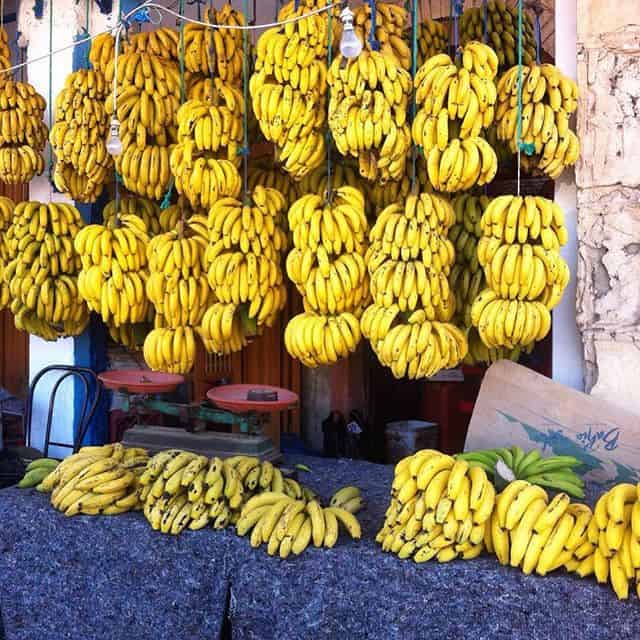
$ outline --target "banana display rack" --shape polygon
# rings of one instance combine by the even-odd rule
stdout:
[[[174,392],[184,381],[183,376],[142,370],[114,370],[103,373],[98,376],[104,387],[121,394],[123,399],[123,410],[135,414],[136,424],[124,432],[123,443],[129,447],[143,447],[153,452],[170,448],[192,451],[209,457],[243,455],[255,456],[263,460],[278,461],[281,457],[280,452],[271,439],[263,433],[263,428],[270,420],[271,414],[297,408],[299,396],[288,390],[267,385],[233,384],[214,387],[207,392],[207,401],[195,403],[181,403],[171,402],[158,398],[160,394]],[[170,427],[144,424],[143,415],[154,412],[178,418],[180,427]],[[208,429],[207,424],[223,425],[237,428],[232,434]]]

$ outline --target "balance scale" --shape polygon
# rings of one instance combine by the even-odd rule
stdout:
[[[263,426],[270,421],[270,414],[295,409],[298,405],[298,396],[289,390],[266,385],[238,384],[217,386],[206,392],[209,403],[205,402],[187,404],[164,401],[153,397],[159,394],[172,392],[185,381],[183,376],[143,370],[115,370],[102,373],[98,377],[105,388],[122,394],[124,401],[123,409],[136,415],[136,425],[124,432],[123,444],[128,447],[144,447],[152,453],[167,449],[181,449],[212,457],[225,457],[239,455],[253,456],[262,460],[279,461],[282,457],[280,452],[269,437],[263,434]],[[180,427],[168,427],[142,424],[141,414],[153,411],[179,418]],[[239,427],[239,433],[225,433],[207,430],[206,423],[214,423]]]

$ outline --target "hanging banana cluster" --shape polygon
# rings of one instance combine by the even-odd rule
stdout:
[[[178,53],[180,37],[179,32],[175,29],[167,27],[159,27],[150,31],[142,31],[138,33],[130,34],[122,40],[122,49],[124,53],[129,53],[134,52],[141,53],[145,53],[172,61],[176,62],[179,60]]]
[[[190,72],[216,77],[228,85],[239,85],[242,77],[243,65],[243,38],[241,30],[233,29],[216,29],[194,24],[186,24],[184,28],[184,54],[185,68]],[[203,21],[211,24],[235,26],[245,25],[245,17],[240,11],[234,10],[230,2],[217,9],[208,6],[205,10]]]
[[[81,69],[67,76],[64,89],[57,96],[55,108],[55,123],[50,133],[50,143],[57,158],[53,179],[57,189],[79,202],[94,203],[102,192],[105,184],[111,179],[113,161],[106,149],[106,142],[109,126],[109,120],[104,104],[106,97],[110,90],[102,73],[94,70]]]
[[[343,186],[349,186],[363,193],[371,186],[361,178],[356,167],[352,166],[348,163],[340,163],[331,167],[331,185],[332,191]],[[298,185],[301,194],[315,194],[325,198],[329,184],[327,178],[327,166],[324,162],[322,165],[303,178]],[[365,212],[369,213],[367,209],[367,200],[365,197]]]
[[[558,304],[570,279],[569,267],[558,252],[568,239],[568,233],[564,223],[564,213],[556,203],[541,197],[500,196],[492,200],[482,216],[481,225],[483,235],[478,244],[478,261],[483,268],[488,287],[477,296],[471,308],[471,319],[486,346],[514,348],[519,345],[526,346],[532,342],[542,340],[550,330],[551,322],[550,311]]]
[[[191,208],[189,204],[183,196],[179,196],[176,203],[171,205],[160,212],[159,221],[161,232],[173,231],[177,229],[183,218],[189,220],[193,215],[206,216],[207,212],[203,209],[199,209],[195,210]]]
[[[6,232],[5,241],[10,259],[4,271],[4,282],[8,284],[11,298],[10,308],[15,317],[15,324],[17,328],[39,336],[46,340],[55,340],[60,337],[79,335],[89,322],[89,312],[78,291],[77,276],[81,266],[80,259],[74,248],[74,239],[84,223],[77,209],[65,203],[44,203],[34,202],[21,202],[16,206],[11,224]]]
[[[288,353],[308,367],[335,364],[339,359],[347,357],[356,350],[361,338],[361,333],[358,319],[367,303],[369,282],[364,257],[366,250],[368,225],[365,213],[365,201],[363,193],[350,186],[342,186],[334,190],[328,203],[324,195],[312,194],[304,196],[294,203],[289,212],[289,225],[293,235],[293,248],[287,258],[287,274],[303,297],[305,312],[292,318],[286,327],[284,340]]]
[[[432,376],[441,369],[457,366],[467,353],[467,342],[463,332],[449,322],[455,310],[455,294],[449,289],[448,274],[455,261],[454,246],[447,237],[448,231],[455,221],[455,214],[449,202],[440,196],[422,193],[409,196],[404,203],[392,204],[379,215],[370,233],[370,246],[365,259],[371,276],[371,292],[374,303],[366,309],[361,320],[362,334],[371,341],[372,348],[384,366],[390,367],[396,378],[408,377],[414,379]]]
[[[306,184],[308,177],[314,175],[315,171],[305,177],[301,183],[294,182],[288,174],[281,167],[269,162],[260,162],[249,167],[248,178],[248,187],[252,191],[258,186],[274,189],[280,192],[285,197],[285,209],[288,210],[295,200],[299,198],[302,191],[302,183]]]
[[[574,165],[579,156],[580,144],[577,135],[569,128],[570,115],[577,109],[579,93],[576,83],[562,74],[558,68],[550,64],[522,66],[522,96],[521,139],[524,144],[532,146],[533,156],[521,155],[523,168],[528,172],[546,175],[552,179],[557,179],[566,167]],[[502,75],[498,83],[498,102],[496,110],[497,135],[499,139],[508,143],[513,154],[518,151],[518,66],[511,68]]]
[[[115,40],[109,31],[95,36],[91,42],[91,46],[89,54],[89,60],[94,70],[106,75],[107,68],[114,58],[115,44]]]
[[[170,161],[171,146],[177,138],[176,116],[180,103],[181,92],[179,70],[175,62],[147,53],[131,52],[119,55],[117,72],[118,88],[115,111],[120,124],[120,134],[123,150],[116,158],[116,169],[121,176],[124,186],[134,194],[154,200],[161,200],[171,181]],[[114,60],[110,60],[105,71],[106,82],[111,85],[115,75]],[[105,104],[109,116],[114,112],[113,96],[110,92]]]
[[[462,46],[473,40],[483,41],[486,29],[489,44],[495,51],[499,61],[499,65],[501,69],[517,64],[518,54],[518,10],[516,6],[511,7],[501,0],[488,0],[487,5],[487,18],[485,26],[484,7],[471,7],[465,10],[459,22],[460,38]],[[522,54],[524,63],[528,64],[536,60],[536,42],[533,25],[530,16],[523,11],[523,50]]]
[[[461,59],[462,65],[459,69],[447,54],[440,54],[429,59],[418,71],[415,78],[416,99],[419,109],[412,126],[412,132],[414,143],[422,148],[427,164],[429,180],[436,190],[448,192],[467,191],[475,185],[482,186],[492,181],[497,171],[497,158],[495,152],[482,136],[482,131],[493,123],[496,100],[496,87],[493,81],[497,73],[498,59],[491,48],[476,41],[466,44]]]
[[[367,182],[367,200],[371,216],[375,216],[391,204],[400,203],[404,202],[411,192],[412,186],[412,181],[411,170],[409,170],[409,174],[405,173],[399,181],[389,181],[385,183],[377,182]],[[420,155],[416,159],[416,184],[419,191],[431,191],[432,187],[429,181],[424,157]]]
[[[383,2],[376,2],[376,20],[375,39],[379,44],[380,53],[393,59],[404,69],[408,71],[411,67],[411,50],[404,36],[407,30],[409,22],[409,12],[401,6],[395,4]],[[354,9],[354,22],[355,32],[367,49],[371,50],[370,38],[372,29],[371,6],[366,2]]]
[[[410,76],[392,57],[376,52],[363,51],[357,58],[346,62],[339,55],[332,65],[328,75],[328,81],[331,88],[331,98],[329,106],[329,126],[338,150],[344,156],[352,156],[358,159],[360,174],[365,178],[372,181],[400,180],[405,172],[407,154],[411,145],[411,133],[407,117],[407,111],[412,89]]]
[[[420,23],[418,34],[418,65],[421,66],[430,58],[442,53],[447,52],[449,38],[447,29],[443,23],[428,18]]]
[[[142,220],[149,236],[151,237],[167,230],[162,228],[160,222],[161,213],[160,208],[155,202],[144,198],[124,197],[119,200],[119,205],[118,212],[120,216],[134,216]],[[103,218],[105,226],[112,228],[116,226],[116,201],[114,200],[106,204],[103,210]]]
[[[205,257],[207,242],[206,217],[196,215],[178,224],[177,229],[156,236],[149,241],[147,253],[150,274],[146,286],[147,297],[156,309],[155,328],[146,337],[143,350],[145,361],[152,370],[186,374],[194,367],[196,351],[194,327],[198,325],[210,300],[211,294],[206,276]]]
[[[145,286],[148,275],[146,250],[149,240],[145,223],[140,217],[120,213],[112,219],[111,224],[100,225],[94,224],[86,226],[76,235],[74,246],[81,259],[82,268],[78,276],[78,292],[91,310],[99,314],[106,325],[117,327],[123,325],[139,323],[145,320],[148,314],[148,301],[145,294]]]
[[[324,131],[326,115],[327,70],[326,66],[327,46],[327,15],[315,14],[308,17],[264,32],[257,43],[255,70],[249,83],[253,109],[265,139],[275,144],[278,163],[297,181],[322,163],[326,151]],[[290,17],[305,15],[310,9],[303,4]]]
[[[260,334],[264,327],[271,327],[286,302],[286,293],[281,266],[281,255],[287,248],[287,237],[284,231],[285,197],[275,189],[257,186],[244,203],[233,198],[224,198],[215,203],[208,216],[209,246],[206,255],[209,284],[216,302],[208,308],[198,329],[207,350],[217,354],[227,354],[241,349],[247,342],[247,334]]]
[[[15,203],[10,199],[0,195],[0,310],[4,309],[9,303],[11,299],[8,283],[4,280],[4,273],[7,265],[10,260],[10,252],[5,237],[7,231],[12,222]]]
[[[7,79],[0,84],[0,181],[6,184],[28,183],[35,175],[40,175],[44,170],[44,159],[42,155],[48,136],[48,130],[43,120],[46,103],[43,97],[39,95],[31,84]]]
[[[9,43],[9,38],[6,30],[3,26],[0,30],[0,69],[4,70],[11,67],[11,51]]]

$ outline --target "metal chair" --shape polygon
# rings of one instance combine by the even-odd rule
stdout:
[[[87,368],[64,365],[52,365],[41,370],[35,377],[30,386],[25,417],[25,443],[31,447],[31,440],[33,409],[33,404],[36,388],[40,380],[48,373],[55,371],[62,373],[53,386],[49,400],[48,412],[46,424],[43,455],[48,458],[49,446],[54,446],[72,449],[75,454],[81,446],[95,412],[99,404],[102,392],[102,387],[95,372]],[[82,409],[79,415],[78,429],[74,429],[74,439],[72,443],[51,441],[51,434],[53,414],[56,396],[62,382],[71,377],[82,381],[83,400]],[[90,404],[90,396],[94,397]]]

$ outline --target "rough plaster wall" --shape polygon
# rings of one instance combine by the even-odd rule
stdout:
[[[583,338],[586,369],[585,385],[587,390],[640,413],[640,398],[635,387],[640,365],[640,3],[625,3],[625,11],[611,11],[611,3],[605,0],[578,0],[578,80],[582,94],[578,113],[578,132],[582,146],[582,156],[576,171],[578,190],[578,260],[577,321]]]

